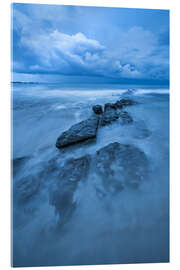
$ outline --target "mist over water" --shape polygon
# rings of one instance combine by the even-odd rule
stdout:
[[[12,140],[13,144],[12,155],[14,167],[12,180],[13,200],[12,214],[13,218],[13,266],[73,265],[90,264],[110,264],[148,262],[169,262],[169,93],[167,89],[141,87],[133,86],[134,91],[128,91],[128,87],[118,87],[113,85],[105,86],[84,87],[80,86],[66,88],[59,85],[35,84],[14,84],[12,92],[12,123],[13,133]],[[57,186],[61,180],[59,176],[61,169],[69,158],[79,158],[86,155],[90,155],[93,161],[97,150],[115,142],[128,145],[138,148],[145,155],[148,165],[148,172],[137,189],[128,188],[116,193],[111,193],[104,189],[101,177],[96,174],[92,161],[88,177],[78,182],[72,196],[72,201],[66,221],[62,226],[62,212],[52,203]],[[62,151],[55,147],[56,140],[61,133],[69,128],[74,124],[93,115],[92,106],[96,104],[103,104],[113,102],[125,97],[132,98],[140,104],[127,107],[126,111],[133,117],[133,124],[122,126],[119,119],[112,124],[99,129],[96,142],[69,147]],[[138,161],[139,157],[134,151],[134,162]],[[126,168],[130,174],[132,168]]]

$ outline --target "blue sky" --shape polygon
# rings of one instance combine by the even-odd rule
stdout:
[[[153,10],[135,9],[70,6],[30,4],[12,4],[12,22],[13,50],[12,59],[13,79],[16,80],[56,82],[67,81],[89,82],[138,83],[148,83],[167,84],[169,79],[169,11],[165,10]]]

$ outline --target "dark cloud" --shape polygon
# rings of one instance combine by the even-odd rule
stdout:
[[[169,42],[168,31],[163,30],[158,32],[146,29],[142,26],[131,25],[126,31],[119,27],[119,21],[115,24],[107,28],[107,43],[105,36],[103,40],[98,28],[94,30],[95,35],[84,33],[84,25],[81,27],[78,22],[79,15],[81,22],[82,18],[81,12],[83,7],[80,8],[61,6],[56,10],[56,6],[44,5],[20,5],[15,4],[13,12],[13,31],[14,35],[13,44],[13,72],[23,73],[42,74],[40,73],[86,76],[100,76],[114,78],[143,79],[168,80],[169,76]],[[78,26],[79,31],[74,31],[73,23]],[[106,16],[104,16],[104,24],[107,25]],[[98,8],[100,16],[102,16],[101,9]],[[98,12],[96,8],[95,12],[97,17]],[[94,26],[94,21],[92,23],[92,31]],[[87,28],[91,26],[88,22]],[[69,29],[67,32],[67,25],[69,25]],[[52,15],[58,15],[54,18]]]

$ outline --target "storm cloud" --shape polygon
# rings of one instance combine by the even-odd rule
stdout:
[[[147,20],[139,22],[132,18],[132,24],[129,24],[130,15],[128,9],[123,9],[61,6],[22,4],[14,4],[13,7],[13,61],[12,65],[14,73],[37,74],[56,74],[70,76],[92,76],[117,79],[159,80],[169,80],[169,62],[168,11],[131,10],[134,17],[140,15]],[[158,29],[151,25],[151,20],[159,19]],[[122,14],[127,16],[122,19]]]

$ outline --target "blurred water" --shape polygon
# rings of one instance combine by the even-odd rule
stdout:
[[[15,161],[16,169],[12,183],[20,182],[25,178],[30,179],[30,186],[24,190],[26,196],[33,186],[35,195],[26,202],[20,203],[16,201],[16,194],[14,194],[13,215],[13,266],[22,266],[65,265],[127,263],[150,262],[167,262],[169,258],[169,93],[167,89],[160,89],[156,87],[150,89],[134,86],[132,91],[128,91],[127,87],[111,86],[68,87],[58,85],[36,84],[14,84],[12,94],[12,129],[13,133],[12,140],[12,157]],[[149,176],[140,186],[138,190],[126,190],[115,196],[110,196],[104,199],[98,199],[96,189],[99,182],[93,174],[93,168],[90,169],[90,174],[86,182],[79,183],[73,198],[77,206],[68,223],[62,229],[57,226],[59,217],[50,201],[51,191],[55,189],[55,184],[58,180],[58,174],[53,168],[53,160],[57,158],[60,165],[69,157],[80,157],[86,154],[94,155],[96,151],[112,142],[116,142],[134,145],[145,153],[149,163]],[[68,151],[62,152],[55,148],[56,139],[61,133],[72,125],[92,115],[92,105],[116,101],[122,97],[130,97],[138,101],[139,105],[131,106],[126,108],[133,118],[134,122],[130,125],[121,125],[119,120],[108,126],[99,129],[96,143],[88,145],[81,145],[72,148]],[[40,178],[40,188],[37,183]]]

